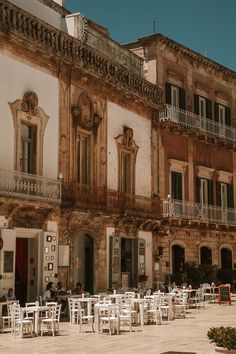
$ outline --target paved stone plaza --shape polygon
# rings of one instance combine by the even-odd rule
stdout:
[[[122,354],[141,353],[154,353],[158,354],[165,353],[171,354],[176,352],[186,354],[188,353],[207,354],[215,353],[214,344],[211,344],[206,335],[207,331],[211,326],[228,325],[236,326],[236,304],[234,301],[231,306],[227,304],[222,305],[214,304],[207,305],[207,308],[199,310],[194,309],[189,312],[186,319],[176,319],[170,322],[164,321],[162,325],[145,325],[142,333],[139,327],[134,327],[133,333],[125,331],[118,335],[110,335],[106,333],[98,334],[86,332],[80,334],[77,325],[71,325],[67,322],[62,322],[60,329],[60,336],[53,337],[49,336],[31,338],[15,339],[15,341],[9,333],[0,334],[0,353],[20,353],[24,354],[43,353],[66,353],[70,354],[75,353],[85,354],[104,353]]]

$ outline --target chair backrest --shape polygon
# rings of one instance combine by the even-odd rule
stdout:
[[[39,304],[39,302],[37,301],[35,302],[29,302],[25,303],[25,307],[32,307],[40,305]]]
[[[45,305],[48,306],[56,306],[59,304],[56,302],[46,302]]]
[[[135,298],[135,292],[131,292],[127,291],[125,293],[125,297],[128,298]]]

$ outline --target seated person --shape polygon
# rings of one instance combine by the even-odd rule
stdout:
[[[53,282],[49,282],[46,287],[46,289],[43,295],[42,300],[45,302],[55,301],[55,294],[53,288]]]
[[[10,288],[8,289],[8,293],[2,296],[1,299],[2,302],[7,301],[5,302],[9,301],[16,300],[16,298],[13,292],[13,290],[14,289]]]
[[[65,288],[64,290],[62,282],[58,282],[57,285],[57,291],[56,289],[57,295],[65,295],[66,293]]]
[[[82,284],[79,282],[77,282],[76,287],[77,288],[73,289],[72,294],[75,295],[82,295],[80,294],[84,293],[84,289],[82,288]]]

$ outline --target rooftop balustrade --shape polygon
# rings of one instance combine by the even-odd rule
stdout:
[[[213,137],[218,138],[224,139],[234,143],[236,140],[236,129],[232,127],[206,118],[170,105],[165,105],[164,111],[160,112],[160,122],[164,122],[168,121],[195,131],[204,133]]]

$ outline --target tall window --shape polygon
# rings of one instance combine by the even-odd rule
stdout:
[[[215,120],[221,124],[231,126],[231,112],[230,108],[221,104],[217,103],[216,102],[214,107],[215,115]]]
[[[201,246],[200,253],[200,264],[203,265],[207,265],[207,264],[211,265],[212,263],[212,250],[209,248],[205,246],[203,246],[202,248]]]
[[[183,194],[182,177],[182,173],[178,172],[171,171],[171,196],[173,199],[182,200],[183,200]]]
[[[216,198],[217,206],[221,206],[223,209],[228,208],[234,208],[233,193],[233,184],[225,183],[217,181],[216,184]]]
[[[85,184],[91,184],[92,182],[92,157],[91,153],[92,149],[92,137],[91,135],[87,135],[79,134],[77,137],[77,179],[78,183]]]
[[[20,166],[21,172],[23,172],[35,174],[36,172],[36,142],[37,130],[36,126],[30,125],[24,124],[26,123],[21,123],[21,140],[20,161]]]
[[[175,107],[185,110],[185,90],[180,87],[177,86],[169,83],[166,83],[166,103],[167,103]]]
[[[131,179],[132,173],[131,154],[122,151],[121,154],[121,192],[130,193],[132,192],[132,177]]]
[[[196,202],[203,204],[207,204],[214,205],[214,200],[213,181],[211,180],[207,180],[209,179],[197,177],[196,180]]]
[[[202,96],[196,95],[194,95],[194,113],[196,113],[196,114],[209,119],[212,119],[212,102],[208,99]]]

